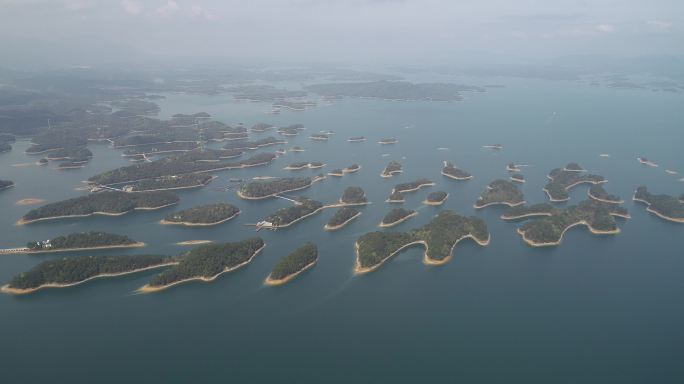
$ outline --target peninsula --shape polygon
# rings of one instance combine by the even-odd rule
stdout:
[[[166,216],[160,223],[170,225],[199,226],[210,226],[223,223],[232,219],[240,214],[240,210],[232,204],[224,203],[215,203],[191,208],[177,212],[172,213]]]
[[[265,284],[272,286],[285,284],[293,279],[305,271],[313,267],[316,263],[318,259],[318,250],[315,244],[309,242],[279,260],[265,281]]]
[[[333,231],[341,229],[353,220],[361,215],[361,212],[352,207],[346,206],[341,208],[337,211],[335,213],[324,227],[325,230],[329,231]]]
[[[382,220],[379,226],[383,228],[392,227],[397,225],[419,214],[413,210],[409,210],[402,208],[394,208],[387,213]]]
[[[663,219],[674,222],[680,223],[684,223],[684,195],[679,198],[664,194],[655,195],[650,193],[645,186],[640,186],[635,192],[633,199],[635,201],[645,204],[648,212],[654,214]]]
[[[474,208],[479,209],[494,205],[506,205],[510,207],[521,205],[525,203],[523,194],[513,182],[501,179],[499,179],[490,183],[474,205]]]
[[[470,238],[483,247],[489,243],[490,236],[486,224],[482,219],[475,217],[467,217],[459,215],[452,211],[443,211],[428,223],[422,227],[405,232],[390,232],[378,231],[365,234],[356,241],[356,258],[355,273],[367,273],[376,269],[393,256],[414,245],[421,245],[425,247],[424,264],[443,264],[450,260],[455,246],[462,240]]]
[[[165,191],[132,193],[105,191],[84,196],[47,204],[29,211],[16,224],[21,225],[46,220],[77,217],[85,217],[93,215],[119,216],[135,210],[155,210],[176,204],[179,200],[178,196],[171,192]]]
[[[571,163],[562,168],[557,168],[552,170],[547,176],[549,183],[545,186],[544,190],[552,202],[559,202],[568,201],[570,197],[568,191],[572,188],[583,183],[596,184],[604,183],[607,181],[604,177],[597,175],[585,173],[579,165],[575,163]]]
[[[52,239],[41,241],[31,241],[27,243],[25,247],[6,249],[0,249],[0,254],[26,254],[43,253],[66,252],[122,248],[143,247],[144,243],[135,241],[127,236],[101,232],[92,231],[90,232],[74,233],[64,236],[60,236]]]
[[[292,178],[276,178],[265,180],[254,181],[247,183],[241,185],[237,192],[238,196],[244,199],[253,200],[263,199],[273,197],[280,194],[304,189],[309,187],[318,181],[323,180],[326,176],[320,175],[314,177]]]
[[[447,192],[441,191],[434,191],[429,194],[423,202],[424,204],[433,206],[437,206],[441,205],[445,202],[449,195]]]
[[[251,262],[256,255],[265,247],[264,241],[259,236],[238,242],[216,243],[202,245],[184,253],[179,256],[177,265],[156,276],[147,284],[138,290],[142,293],[157,292],[176,285],[192,281],[198,281],[209,282],[214,280],[221,274],[233,271]]]
[[[385,168],[381,173],[381,177],[388,178],[394,176],[395,174],[399,174],[402,173],[402,165],[396,161],[392,160],[388,164]]]
[[[44,288],[62,288],[74,286],[98,278],[112,277],[135,273],[176,264],[177,260],[159,255],[127,255],[125,256],[93,256],[67,257],[44,261],[28,271],[13,277],[11,281],[0,289],[3,293],[16,294],[29,294]]]
[[[442,175],[452,179],[459,180],[468,180],[474,177],[469,173],[456,167],[453,163],[447,161],[443,161],[443,167],[441,173]]]
[[[235,143],[229,143],[223,146],[223,149],[232,150],[255,150],[263,147],[281,144],[286,144],[287,141],[270,136],[269,137],[262,139],[254,141],[243,141]]]
[[[605,190],[601,184],[593,184],[588,191],[588,196],[592,199],[602,202],[612,204],[623,204],[624,202],[620,197],[609,193]]]

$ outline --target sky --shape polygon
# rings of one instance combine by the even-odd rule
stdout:
[[[528,61],[570,55],[607,55],[612,56],[679,55],[684,53],[684,0],[545,0],[272,0],[0,0],[0,48],[3,53],[2,65],[19,66],[82,65],[153,60],[203,60],[214,59],[263,62],[375,64],[444,64],[495,60]]]

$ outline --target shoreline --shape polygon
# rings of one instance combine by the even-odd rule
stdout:
[[[426,199],[423,202],[423,204],[431,206],[439,206],[443,204],[448,198],[449,197],[449,193],[447,193],[445,197],[442,200],[438,201],[430,201]]]
[[[400,174],[403,173],[403,170],[399,169],[401,170],[395,170],[388,172],[384,172],[386,171],[381,172],[380,176],[384,178],[390,178],[396,174]]]
[[[552,213],[544,212],[540,212],[536,213],[529,213],[521,215],[515,216],[507,216],[503,214],[499,217],[503,220],[516,220],[529,217],[535,217],[544,216],[548,217],[553,215]]]
[[[526,232],[522,232],[519,227],[516,233],[520,234],[524,242],[533,247],[557,246],[561,244],[564,236],[567,231],[574,227],[579,225],[583,225],[587,227],[591,234],[600,235],[619,234],[621,231],[619,227],[614,230],[597,230],[592,227],[587,221],[581,220],[570,225],[565,228],[561,233],[558,241],[554,242],[536,242],[529,239],[525,236]]]
[[[197,226],[211,226],[220,224],[230,220],[234,218],[239,215],[240,215],[241,211],[237,211],[236,213],[231,216],[216,222],[210,223],[201,223],[183,222],[179,222],[169,221],[165,219],[160,220],[159,223],[163,225],[181,225],[190,227]]]
[[[526,201],[522,201],[517,203],[503,202],[491,202],[484,205],[478,206],[476,201],[476,203],[472,206],[476,209],[481,209],[489,206],[498,205],[505,205],[509,207],[513,207],[521,205],[526,203]]]
[[[63,284],[47,283],[34,288],[30,288],[22,289],[9,287],[9,283],[0,287],[0,292],[10,294],[18,295],[29,294],[45,288],[64,288],[76,286],[95,279],[106,277],[116,277],[131,274],[178,264],[177,260],[176,262],[170,262],[136,269],[129,271],[123,272],[99,274],[76,282]]]
[[[390,223],[386,223],[382,222],[379,225],[380,228],[387,228],[395,226],[409,219],[418,215],[418,213],[419,212],[415,211],[400,219]]]
[[[433,182],[429,183],[427,183],[421,184],[413,188],[404,190],[400,190],[398,191],[394,188],[393,187],[392,193],[398,192],[399,193],[403,194],[409,192],[414,192],[419,190],[424,187],[436,186],[435,185],[437,184]]]
[[[127,211],[114,213],[104,212],[97,211],[89,214],[77,215],[70,215],[54,216],[48,217],[29,220],[24,220],[23,218],[17,221],[14,225],[24,225],[36,222],[43,221],[59,219],[70,218],[77,218],[88,217],[97,215],[106,216],[121,216],[136,210],[148,211],[161,209],[167,207],[178,204],[178,202],[168,204],[157,207],[137,207]]]
[[[232,267],[227,267],[222,271],[213,276],[209,277],[198,276],[176,281],[172,283],[164,285],[158,286],[151,286],[148,284],[146,284],[137,290],[138,293],[147,293],[158,292],[170,288],[174,286],[192,281],[212,282],[221,275],[225,273],[231,272],[240,268],[250,263],[254,258],[266,245],[265,243],[263,246],[258,249],[245,261]]]
[[[449,178],[456,180],[462,180],[460,181],[472,179],[473,177],[472,175],[464,177],[460,177],[448,174],[442,171],[441,174],[442,175]]]
[[[190,240],[188,241],[183,241],[175,243],[175,245],[182,246],[187,246],[203,244],[213,243],[213,240]]]
[[[654,214],[663,219],[669,221],[677,223],[684,223],[684,218],[675,218],[664,215],[663,214],[656,211],[651,208],[651,203],[645,200],[637,198],[635,195],[632,200],[635,201],[645,204],[647,206],[646,211],[650,213]]]
[[[265,279],[264,284],[268,286],[275,286],[282,285],[292,280],[304,272],[316,265],[318,259],[318,255],[315,260],[308,264],[298,271],[294,273],[288,275],[280,279],[272,279],[271,274]]]
[[[269,198],[274,197],[281,194],[286,193],[292,192],[305,189],[311,187],[315,183],[321,180],[325,179],[325,177],[316,178],[312,179],[310,184],[300,187],[292,189],[280,191],[276,193],[273,193],[268,195],[256,197],[246,196],[238,189],[235,193],[241,198],[247,200],[260,200]]]
[[[360,211],[356,213],[356,214],[345,221],[337,225],[330,226],[329,224],[325,224],[324,226],[324,230],[329,231],[335,231],[343,228],[344,227],[352,221],[361,215]]]
[[[619,200],[609,200],[600,198],[595,196],[589,191],[587,193],[590,198],[600,202],[611,204],[623,204],[624,202],[625,201],[621,199]]]
[[[26,198],[24,199],[18,200],[15,204],[15,205],[22,206],[40,204],[46,202],[46,200],[38,198]]]
[[[36,254],[47,253],[70,252],[88,251],[95,250],[113,249],[128,248],[139,248],[147,245],[143,242],[136,242],[130,244],[112,245],[81,248],[64,248],[60,249],[40,250],[34,251],[27,248],[20,248],[0,249],[0,254]]]

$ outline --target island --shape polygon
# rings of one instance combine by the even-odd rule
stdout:
[[[608,204],[590,199],[581,202],[577,205],[548,211],[538,210],[536,215],[545,217],[533,220],[522,225],[517,231],[528,245],[536,247],[555,246],[560,244],[564,235],[570,228],[580,225],[587,227],[591,233],[600,235],[609,234],[616,234],[620,231],[614,217],[629,218],[628,212],[622,207],[615,204]],[[534,212],[529,212],[526,216],[535,216]]]
[[[25,247],[12,248],[8,249],[0,249],[0,254],[18,254],[41,253],[66,252],[72,252],[90,250],[141,247],[145,246],[144,243],[135,241],[127,236],[108,233],[104,232],[90,231],[91,232],[74,233],[64,236],[60,236],[52,239],[32,241],[28,242]]]
[[[383,228],[392,227],[397,225],[419,214],[415,211],[402,208],[394,208],[387,213],[383,218],[379,226]]]
[[[216,203],[195,207],[172,213],[166,216],[160,223],[167,225],[202,226],[212,226],[226,222],[236,217],[240,214],[240,210],[232,204],[226,203]]]
[[[329,140],[329,136],[328,134],[320,133],[314,133],[309,136],[309,137],[311,140],[318,141],[327,141]]]
[[[379,231],[367,233],[359,238],[355,244],[356,254],[355,273],[359,274],[374,271],[393,256],[414,245],[420,245],[425,246],[424,263],[432,265],[444,264],[451,259],[455,246],[464,239],[471,239],[481,246],[486,246],[489,242],[490,236],[486,224],[482,219],[475,217],[467,217],[459,215],[452,211],[442,211],[425,226],[406,232],[391,232]]]
[[[254,141],[243,141],[235,143],[229,143],[223,146],[223,149],[234,150],[255,150],[260,148],[274,145],[285,144],[287,143],[287,141],[270,136],[263,139],[258,140]]]
[[[488,149],[499,150],[503,149],[503,145],[501,144],[491,144],[487,145],[483,145],[482,148]]]
[[[192,281],[211,282],[222,274],[236,270],[250,263],[253,259],[265,246],[264,240],[256,236],[239,242],[215,243],[201,245],[180,255],[175,266],[154,277],[150,282],[139,289],[141,293],[157,292],[176,285]]]
[[[305,149],[299,146],[295,146],[290,149],[290,152],[304,152],[305,150]]]
[[[443,167],[441,173],[442,175],[452,179],[459,180],[468,180],[474,178],[471,174],[457,167],[452,163],[447,161],[443,161]]]
[[[356,142],[365,142],[366,140],[367,139],[363,136],[354,136],[356,137],[352,137],[347,140],[349,142],[355,143]]]
[[[509,163],[506,168],[507,171],[510,172],[521,172],[520,166],[519,166],[514,163]]]
[[[300,124],[294,124],[284,127],[278,128],[277,133],[282,135],[285,136],[297,136],[300,132],[304,130],[304,125]]]
[[[404,194],[404,193],[417,191],[424,187],[434,186],[436,184],[428,179],[422,178],[414,181],[398,184],[395,186],[392,192],[398,192]]]
[[[401,203],[405,202],[405,199],[403,194],[399,192],[393,190],[386,200],[386,202],[391,203]]]
[[[361,166],[358,164],[353,164],[347,167],[342,170],[345,174],[349,173],[353,173],[356,172],[361,169]]]
[[[338,168],[339,169],[334,169],[327,173],[328,176],[339,177],[343,177],[344,175],[344,174],[343,170]]]
[[[394,138],[384,138],[378,141],[378,144],[383,145],[389,145],[398,143],[398,139]]]
[[[260,133],[262,133],[271,130],[275,128],[273,125],[264,123],[258,123],[254,125],[249,129],[253,132]]]
[[[323,167],[327,164],[320,162],[298,162],[290,164],[284,168],[282,169],[287,170],[299,170],[307,168],[310,169],[318,169]]]
[[[345,189],[339,201],[340,204],[349,205],[364,205],[369,204],[368,200],[366,199],[365,192],[361,187],[355,186],[350,186]]]
[[[21,225],[40,221],[65,218],[84,217],[96,215],[119,216],[135,210],[155,210],[170,206],[178,203],[179,197],[174,193],[167,191],[131,193],[113,191],[106,191],[47,204],[29,211],[16,224]]]
[[[514,182],[521,183],[525,183],[525,179],[523,174],[519,173],[515,173],[510,176],[510,180]]]
[[[173,265],[178,262],[174,259],[158,255],[127,255],[125,256],[91,256],[67,257],[44,261],[27,272],[22,273],[12,278],[10,282],[0,288],[3,293],[16,294],[29,294],[44,288],[62,288],[74,286],[98,278],[115,277]]]
[[[680,223],[684,223],[684,194],[679,198],[664,194],[655,195],[650,193],[646,186],[640,186],[635,192],[632,200],[645,204],[648,212],[654,214],[663,219],[673,222]]]
[[[605,178],[601,176],[592,174],[584,173],[582,168],[575,163],[571,163],[562,168],[557,168],[552,170],[547,176],[549,183],[545,186],[544,191],[552,202],[562,202],[570,200],[568,191],[572,188],[583,183],[598,184],[608,182]]]
[[[618,196],[608,193],[601,184],[593,184],[588,191],[588,196],[593,199],[602,202],[612,204],[621,204],[625,202]]]
[[[14,182],[9,180],[0,180],[0,190],[2,190],[10,188],[14,186]]]
[[[513,182],[501,179],[497,179],[489,184],[486,189],[481,195],[474,205],[474,208],[479,209],[494,205],[506,205],[510,207],[521,205],[525,203],[523,194]]]
[[[298,222],[319,212],[326,207],[321,202],[305,198],[299,198],[295,205],[278,209],[276,212],[264,218],[260,225],[265,228],[272,229],[274,230],[288,227]]]
[[[394,176],[394,175],[402,173],[402,165],[396,161],[392,160],[388,164],[385,168],[381,173],[381,177],[388,178]]]
[[[266,285],[272,286],[285,284],[315,265],[318,259],[318,250],[315,244],[309,242],[289,254],[278,261],[265,281]]]
[[[308,90],[320,95],[330,97],[338,97],[343,96],[359,98],[374,98],[393,101],[413,101],[454,102],[463,100],[460,91],[472,91],[483,92],[484,88],[447,83],[413,83],[404,81],[384,80],[379,81],[363,82],[335,83],[314,84],[304,87]]]
[[[447,192],[441,191],[434,191],[429,194],[423,202],[424,204],[433,206],[437,206],[441,205],[445,202],[449,195]]]
[[[644,157],[637,157],[637,159],[639,162],[639,163],[652,167],[658,167],[658,165],[652,161]]]
[[[319,175],[314,177],[292,178],[276,178],[265,180],[253,181],[248,183],[242,184],[237,191],[237,195],[243,199],[254,200],[270,198],[280,194],[304,189],[309,187],[318,181],[325,179],[324,175]]]
[[[324,227],[325,230],[329,231],[333,231],[341,229],[353,220],[360,216],[361,212],[354,208],[349,206],[346,206],[341,208],[337,211],[335,213]]]
[[[203,173],[191,173],[189,174],[183,174],[176,176],[164,176],[156,178],[146,179],[140,180],[126,185],[121,188],[122,191],[127,192],[137,192],[152,191],[173,190],[186,189],[203,187],[207,185],[217,177]]]

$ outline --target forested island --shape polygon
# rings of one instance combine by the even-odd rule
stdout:
[[[264,123],[258,123],[253,125],[250,129],[253,132],[261,133],[264,132],[271,130],[275,128],[275,126],[270,124]]]
[[[309,242],[289,254],[278,261],[265,281],[265,285],[280,285],[290,281],[303,272],[314,266],[318,259],[318,250],[315,244]]]
[[[14,182],[9,180],[0,180],[0,190],[3,190],[14,186]]]
[[[436,184],[428,179],[423,178],[414,181],[398,184],[394,187],[393,192],[403,193],[416,191],[424,187],[434,186]]]
[[[361,166],[358,164],[353,164],[343,169],[343,173],[352,173],[356,172],[361,169]]]
[[[613,204],[621,204],[625,202],[618,196],[608,193],[601,184],[593,184],[588,191],[588,196],[593,199],[601,202]]]
[[[485,91],[481,88],[447,83],[413,83],[402,81],[394,81],[380,80],[382,81],[339,83],[330,83],[309,85],[305,89],[324,96],[339,96],[369,98],[376,98],[388,100],[405,101],[442,101],[447,102],[462,101],[462,97],[459,91]]]
[[[405,202],[405,199],[403,194],[399,192],[393,190],[386,200],[386,202],[391,203],[401,203]]]
[[[544,189],[549,198],[552,202],[561,202],[570,200],[568,191],[575,186],[584,183],[598,184],[606,182],[604,177],[597,175],[584,173],[582,167],[575,163],[570,163],[563,168],[554,168],[547,176],[549,182]]]
[[[299,170],[307,168],[310,169],[318,169],[323,167],[327,164],[320,162],[298,162],[294,163],[291,163],[283,169],[288,170]]]
[[[419,214],[416,211],[402,208],[394,208],[387,213],[383,218],[379,226],[383,228],[392,227],[397,225]]]
[[[329,136],[328,134],[320,133],[314,133],[309,136],[309,137],[311,140],[318,141],[327,141],[329,140]]]
[[[361,187],[355,186],[350,186],[345,189],[339,201],[340,204],[351,205],[364,205],[369,203],[365,195],[365,191]]]
[[[223,146],[223,149],[236,150],[255,150],[263,147],[281,144],[286,144],[287,141],[270,136],[269,137],[262,139],[254,141],[244,141],[229,143]]]
[[[674,222],[680,223],[684,223],[684,203],[681,202],[684,200],[684,195],[679,198],[664,194],[651,194],[645,186],[640,186],[635,192],[633,200],[647,205],[647,211],[654,214],[663,219]]]
[[[296,136],[302,131],[305,129],[304,125],[300,124],[291,124],[291,125],[284,127],[278,128],[277,133],[282,135],[285,136]]]
[[[442,211],[425,226],[405,232],[388,232],[380,231],[367,233],[359,238],[355,244],[356,252],[356,260],[355,273],[366,273],[374,270],[390,258],[408,247],[415,245],[421,245],[425,246],[424,263],[429,264],[442,264],[446,262],[452,257],[453,249],[460,241],[469,238],[474,240],[477,244],[484,246],[488,244],[490,236],[486,224],[482,219],[475,217],[467,217],[459,215],[452,211]]]
[[[275,229],[288,227],[303,219],[319,212],[325,207],[321,202],[304,198],[300,198],[297,204],[287,207],[278,209],[276,212],[266,217],[263,221],[265,222],[267,227]]]
[[[215,203],[191,208],[169,214],[161,222],[161,224],[172,224],[188,226],[210,226],[219,224],[227,221],[235,217],[240,214],[240,210],[232,204],[226,203]]]
[[[525,183],[525,179],[523,174],[517,173],[515,173],[510,176],[510,180],[514,182],[521,183]]]
[[[191,173],[189,174],[183,174],[176,176],[164,176],[156,178],[139,180],[125,186],[121,189],[126,192],[141,192],[150,191],[173,190],[195,188],[206,186],[217,177],[204,173]]]
[[[43,288],[60,288],[74,286],[96,278],[119,276],[172,265],[178,262],[174,259],[158,255],[126,255],[124,256],[92,256],[68,257],[44,261],[27,272],[22,273],[12,278],[10,282],[0,289],[3,293],[16,294],[28,294]]]
[[[314,177],[292,178],[276,178],[267,180],[253,181],[248,183],[242,184],[237,192],[238,196],[244,199],[263,199],[272,197],[282,193],[292,192],[310,187],[314,183],[325,178],[324,176],[320,175]]]
[[[474,205],[474,208],[479,209],[493,205],[506,205],[510,207],[524,204],[525,203],[523,194],[513,182],[501,179],[499,179],[490,183],[485,191],[481,195]]]
[[[473,176],[469,173],[457,167],[452,163],[447,161],[443,161],[443,167],[441,173],[444,176],[457,180],[467,180],[472,179]]]
[[[262,250],[265,245],[264,241],[258,237],[254,237],[242,241],[202,245],[180,255],[178,259],[178,264],[153,278],[150,283],[140,288],[139,291],[144,293],[159,291],[181,283],[197,280],[207,282],[213,281],[221,274],[235,270],[249,263]]]
[[[153,210],[176,204],[179,200],[178,196],[171,192],[166,191],[130,193],[111,191],[106,191],[47,204],[29,211],[17,224],[26,224],[38,221],[74,217],[84,217],[94,215],[104,215],[119,216],[134,210]]]
[[[393,176],[393,175],[402,173],[402,165],[396,161],[392,160],[388,164],[385,168],[381,173],[381,177],[388,178]]]
[[[384,138],[380,140],[379,139],[378,144],[385,145],[389,145],[398,143],[398,139],[394,138]]]
[[[436,206],[441,205],[445,202],[449,195],[447,192],[441,191],[434,191],[429,194],[423,202],[424,204],[429,205]]]
[[[146,244],[134,240],[124,235],[113,234],[104,232],[90,231],[91,232],[74,233],[64,236],[59,236],[53,239],[32,241],[28,242],[25,248],[0,249],[0,254],[25,253],[41,253],[64,252],[104,249],[141,247]]]
[[[349,142],[353,142],[351,143],[358,142],[362,142],[366,141],[366,138],[363,136],[354,136],[356,137],[352,137],[347,140]]]
[[[356,218],[361,215],[361,212],[352,207],[346,206],[341,208],[337,211],[335,213],[324,227],[325,230],[332,231],[340,229]]]

